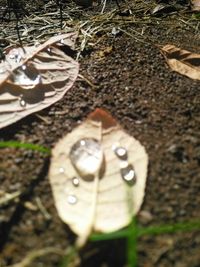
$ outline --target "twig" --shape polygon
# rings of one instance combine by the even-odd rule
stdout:
[[[2,197],[0,197],[0,207],[4,205],[6,205],[10,202],[14,200],[20,196],[21,194],[21,192],[19,191],[17,191],[13,193],[9,193],[3,192],[4,196]],[[0,193],[2,193],[1,191]]]
[[[36,197],[36,203],[39,209],[43,215],[45,219],[50,220],[51,218],[51,216],[46,209],[42,203],[40,198],[38,197]]]
[[[49,254],[56,254],[62,256],[66,253],[62,250],[54,247],[48,247],[50,248],[46,248],[38,250],[33,251],[28,254],[21,262],[12,265],[6,266],[9,267],[26,267],[30,265],[35,259],[43,256]]]
[[[84,75],[79,74],[78,77],[79,77],[87,83],[90,87],[94,88],[98,88],[98,86],[94,85],[90,80],[83,76]]]

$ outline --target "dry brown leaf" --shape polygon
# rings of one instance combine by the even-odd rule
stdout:
[[[143,146],[134,138],[128,135],[112,117],[108,113],[101,109],[97,109],[90,114],[86,121],[80,125],[58,142],[53,150],[49,176],[50,181],[58,213],[61,219],[79,236],[78,245],[83,245],[92,231],[101,232],[108,232],[115,231],[129,224],[133,215],[139,211],[143,200],[147,173],[148,157]]]
[[[200,11],[200,0],[192,0],[190,1],[191,7],[191,9],[194,11]]]
[[[173,45],[165,45],[161,50],[161,51],[165,57],[166,60],[171,69],[175,71],[192,79],[199,80],[200,80],[200,54],[193,53],[189,51],[180,49]]]
[[[73,58],[64,52],[66,50],[73,49],[76,36],[76,33],[69,33],[61,35],[55,36],[51,38],[46,42],[38,47],[34,46],[28,47],[11,49],[6,55],[6,60],[0,63],[0,128],[7,126],[32,113],[38,111],[47,107],[54,103],[63,97],[67,90],[71,88],[78,75],[79,65]]]

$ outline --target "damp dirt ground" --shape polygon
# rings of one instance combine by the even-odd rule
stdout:
[[[193,17],[192,13],[184,11],[185,6],[182,10],[153,17],[148,12],[144,13],[145,7],[130,16],[135,16],[137,23],[127,23],[126,27],[120,23],[121,30],[116,34],[112,34],[113,23],[109,30],[103,29],[91,38],[79,58],[80,66],[80,73],[84,78],[79,77],[73,86],[59,102],[40,112],[29,116],[12,125],[0,130],[0,137],[1,141],[13,140],[22,142],[38,144],[52,149],[60,138],[73,130],[78,124],[84,120],[91,111],[98,107],[108,110],[128,133],[136,138],[144,145],[149,156],[149,164],[145,198],[140,213],[137,218],[138,224],[144,227],[170,223],[194,221],[200,219],[200,102],[199,81],[195,81],[174,72],[168,67],[158,47],[167,44],[173,44],[185,49],[195,52],[200,52],[199,21]],[[9,193],[20,192],[20,196],[0,207],[0,266],[3,267],[19,263],[30,253],[37,250],[51,248],[52,252],[41,256],[27,266],[34,267],[61,267],[61,259],[67,248],[74,245],[75,236],[59,218],[55,208],[48,179],[48,170],[51,158],[41,153],[28,150],[11,148],[1,148],[0,153],[0,193],[5,192]],[[200,230],[184,233],[167,234],[156,236],[145,236],[138,239],[137,247],[138,257],[138,267],[200,267]],[[124,239],[97,243],[90,242],[80,255],[81,263],[77,265],[73,263],[67,266],[98,267],[124,267],[126,260],[126,245]],[[72,5],[75,9],[76,21],[78,17],[90,20],[92,16],[98,15],[102,6],[96,6],[86,11],[78,10]],[[9,40],[14,31],[14,20],[2,22],[1,26],[8,30],[0,37]],[[127,6],[123,5],[123,17],[125,24],[131,3]],[[117,8],[114,3],[108,3],[104,13]],[[32,11],[39,13],[41,11],[36,8]],[[33,6],[27,6],[32,10]],[[19,267],[25,265],[13,265]],[[146,17],[150,18],[147,23]]]

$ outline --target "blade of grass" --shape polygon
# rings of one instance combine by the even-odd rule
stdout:
[[[127,246],[127,259],[128,267],[136,267],[137,265],[137,227],[136,220],[134,217],[128,229]]]
[[[145,235],[152,235],[167,234],[179,232],[187,232],[191,231],[200,230],[200,219],[199,221],[195,221],[179,223],[166,225],[162,225],[149,227],[142,228],[144,227],[135,227],[135,231],[137,232],[137,237],[139,237]],[[126,238],[129,236],[129,229],[124,229],[119,231],[106,234],[92,234],[90,238],[91,241],[102,241],[115,239]]]
[[[137,233],[138,237],[145,235],[152,235],[167,234],[181,232],[187,232],[196,230],[200,230],[200,221],[192,221],[190,222],[178,223],[174,224],[164,225],[149,227],[143,228],[139,228],[138,226],[138,231]]]
[[[21,148],[25,149],[38,151],[44,153],[50,154],[50,149],[42,146],[29,143],[22,143],[15,141],[0,141],[0,148],[4,148],[8,147],[15,148]]]
[[[128,236],[128,231],[129,230],[126,229],[118,231],[105,234],[92,234],[90,237],[90,241],[101,241],[110,240],[124,238]]]

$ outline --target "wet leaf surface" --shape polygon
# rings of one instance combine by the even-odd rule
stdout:
[[[1,128],[13,123],[30,114],[45,108],[51,105],[62,98],[66,92],[66,91],[70,89],[77,78],[79,66],[77,62],[69,55],[64,52],[64,48],[73,49],[76,36],[74,32],[52,37],[42,45],[19,48],[13,48],[6,53],[5,58],[0,64],[0,128]]]
[[[127,134],[120,126],[110,114],[101,109],[97,109],[89,115],[88,119],[58,142],[53,150],[53,154],[49,176],[56,205],[59,215],[64,222],[68,224],[71,228],[79,237],[78,244],[83,245],[92,231],[103,232],[108,232],[115,231],[129,224],[133,215],[137,213],[143,201],[147,172],[148,157],[143,146],[135,139]]]

